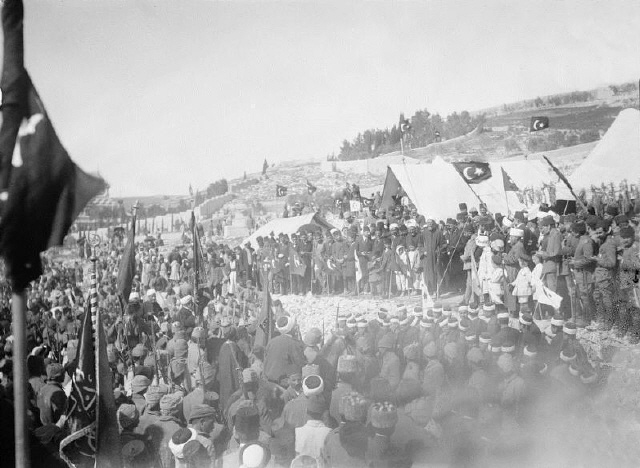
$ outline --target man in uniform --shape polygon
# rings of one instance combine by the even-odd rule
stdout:
[[[596,259],[596,265],[594,273],[595,283],[594,297],[598,311],[598,318],[601,322],[600,327],[603,330],[610,330],[615,323],[617,318],[614,306],[615,300],[615,276],[617,264],[617,251],[614,239],[610,234],[611,221],[600,219],[593,234],[600,242],[600,245]]]
[[[571,229],[573,234],[578,240],[574,253],[573,258],[569,263],[572,269],[569,273],[573,275],[577,292],[578,304],[574,304],[574,307],[579,307],[580,314],[577,314],[576,325],[584,327],[594,319],[593,286],[594,273],[596,264],[594,255],[595,249],[594,241],[587,233],[587,229],[585,223],[581,222],[572,223]]]

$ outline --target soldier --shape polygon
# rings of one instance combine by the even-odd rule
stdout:
[[[610,221],[606,220],[599,220],[595,230],[592,235],[600,241],[600,245],[596,259],[595,257],[596,265],[594,273],[595,283],[594,297],[597,307],[601,330],[610,330],[616,322],[616,312],[614,307],[615,297],[615,275],[617,263],[617,254],[615,242],[610,232]]]
[[[582,222],[577,222],[572,224],[571,229],[574,235],[578,240],[574,252],[573,259],[568,262],[571,269],[570,273],[574,278],[578,302],[574,307],[579,306],[580,313],[576,319],[576,323],[579,327],[583,327],[589,324],[595,317],[595,308],[593,302],[593,289],[594,273],[596,265],[595,256],[595,247],[593,239],[588,235],[586,225]]]
[[[380,376],[387,380],[391,389],[394,390],[397,386],[400,380],[400,361],[394,350],[396,344],[392,335],[386,333],[380,340],[378,344],[379,357],[381,362],[380,372]]]
[[[178,393],[173,393],[162,396],[159,403],[160,413],[157,423],[154,424],[154,430],[161,432],[161,438],[159,448],[159,456],[163,467],[170,467],[173,462],[173,455],[169,448],[169,443],[173,435],[177,431],[186,426],[182,418],[181,409],[182,399],[182,395]]]
[[[400,467],[411,466],[411,460],[408,460],[408,454],[392,443],[391,438],[398,420],[398,416],[396,406],[389,402],[382,402],[373,404],[370,411],[370,419],[372,428],[374,433],[368,438],[365,459],[368,466],[379,467]]]
[[[340,425],[326,436],[321,453],[321,458],[325,467],[338,467],[365,468],[365,454],[367,446],[367,430],[366,425],[368,402],[357,393],[351,392],[342,396],[339,402]]]
[[[308,401],[307,410],[307,421],[303,426],[295,428],[295,448],[296,456],[307,455],[319,460],[321,456],[321,452],[324,446],[326,436],[331,432],[331,429],[324,424],[323,420],[323,416],[326,409],[326,404],[324,398],[313,398]]]
[[[637,344],[640,340],[640,322],[639,309],[640,305],[638,297],[638,282],[640,274],[640,258],[638,245],[635,241],[635,232],[632,227],[626,226],[619,229],[620,242],[623,249],[620,262],[619,300],[620,306],[620,322],[619,329],[621,334],[629,333],[631,344]]]
[[[131,400],[135,405],[138,411],[138,416],[144,412],[147,404],[144,395],[147,391],[151,383],[150,379],[143,375],[137,375],[132,378],[131,384]]]
[[[41,388],[37,396],[37,403],[40,414],[40,419],[43,425],[51,424],[55,424],[66,414],[67,408],[67,397],[62,387],[62,383],[64,380],[64,370],[63,366],[57,363],[52,363],[47,365],[46,371],[47,375],[47,381]]]
[[[295,317],[282,316],[276,322],[276,328],[281,334],[268,342],[265,355],[264,368],[265,375],[268,380],[279,385],[281,379],[286,377],[292,373],[300,371],[305,362],[305,358],[303,352],[303,344],[292,337],[295,325]]]
[[[204,362],[197,370],[194,377],[195,387],[188,395],[184,396],[182,407],[184,418],[187,422],[194,407],[198,405],[206,404],[217,407],[219,398],[218,394],[214,392],[216,371],[209,363]]]
[[[157,466],[158,460],[145,436],[139,435],[134,432],[139,422],[140,415],[135,405],[129,404],[123,404],[118,409],[116,414],[120,432],[120,441],[123,466],[128,467],[150,467]]]
[[[336,422],[340,422],[340,403],[343,396],[352,392],[355,391],[354,385],[356,383],[358,364],[355,356],[351,355],[343,355],[339,357],[337,365],[338,380],[337,387],[331,392],[329,414]]]

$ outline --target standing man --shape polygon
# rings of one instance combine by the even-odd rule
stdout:
[[[615,274],[617,263],[617,250],[615,242],[611,234],[611,221],[606,219],[602,219],[598,221],[596,229],[593,232],[594,237],[600,241],[600,245],[597,257],[595,258],[596,266],[594,273],[595,281],[595,285],[594,298],[596,303],[598,314],[598,318],[601,322],[600,327],[601,330],[610,330],[616,322],[617,316],[614,306],[615,296]]]
[[[369,263],[373,249],[373,241],[371,238],[370,227],[364,227],[362,235],[357,238],[355,251],[357,255],[358,260],[362,277],[359,282],[359,292],[367,292],[369,287],[368,261]]]
[[[543,259],[542,278],[545,286],[554,292],[557,292],[557,287],[558,275],[562,260],[562,236],[560,232],[556,227],[554,219],[549,215],[541,220],[540,227],[543,238],[540,248],[537,253]]]
[[[436,294],[439,279],[438,264],[440,255],[442,251],[446,246],[446,242],[442,233],[435,222],[434,218],[428,218],[423,233],[424,248],[422,257],[422,264],[424,280],[430,294]]]

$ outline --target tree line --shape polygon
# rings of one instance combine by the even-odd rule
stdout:
[[[408,119],[411,126],[404,136],[405,148],[412,148],[423,147],[435,142],[451,139],[468,133],[484,123],[485,119],[484,115],[473,116],[467,111],[455,112],[443,118],[439,113],[432,114],[426,109],[418,111]],[[379,155],[400,150],[400,142],[403,136],[399,122],[390,128],[380,129],[369,129],[361,132],[351,141],[345,139],[342,144],[338,156],[330,155],[328,160],[351,160],[375,158]]]

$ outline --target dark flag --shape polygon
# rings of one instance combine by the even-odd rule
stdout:
[[[131,291],[136,269],[135,254],[135,239],[136,217],[135,210],[132,218],[132,222],[127,243],[124,250],[119,267],[117,282],[117,292],[123,312],[128,301]]]
[[[3,162],[2,178],[10,178],[8,196],[0,221],[0,254],[4,257],[14,290],[21,291],[42,273],[40,253],[53,246],[61,245],[74,220],[90,200],[105,189],[105,182],[100,178],[88,175],[75,165],[58,139],[41,100],[23,66],[23,8],[21,0],[5,1],[2,11],[4,42],[3,73],[0,83],[3,93],[2,111],[3,121],[0,131],[0,158]],[[22,160],[22,166],[13,170],[3,164],[17,152]]]
[[[286,196],[287,192],[287,187],[279,185],[277,185],[276,188],[276,197],[282,197]]]
[[[554,165],[551,162],[547,156],[543,156],[543,157],[549,165],[559,178],[567,187],[576,200],[580,205],[582,209],[586,210],[587,208],[579,197],[575,193],[570,183],[561,171]]]
[[[476,184],[488,179],[492,176],[489,163],[483,162],[454,162],[453,165],[463,178],[468,184]]]
[[[549,118],[544,116],[540,116],[542,117],[531,117],[530,124],[530,132],[534,132],[546,129],[549,127]]]
[[[364,207],[368,207],[369,208],[373,207],[374,201],[374,199],[372,198],[361,197],[361,200]]]
[[[317,190],[317,187],[312,184],[307,180],[307,187],[309,195],[313,195]]]
[[[206,274],[204,256],[201,245],[201,237],[195,218],[194,212],[192,212],[190,225],[192,233],[193,243],[193,254],[194,262],[193,266],[195,275],[195,289],[194,294],[196,294],[201,285],[201,283],[206,282]]]
[[[273,310],[272,299],[267,286],[265,283],[264,293],[262,297],[261,305],[257,319],[257,327],[254,346],[259,345],[266,346],[272,336],[273,318]],[[265,271],[264,274],[266,280],[267,274]]]
[[[106,350],[106,337],[98,308],[97,287],[95,268],[91,273],[90,305],[86,310],[79,338],[77,354],[78,358],[76,366],[71,378],[71,391],[69,397],[67,415],[71,434],[60,442],[60,456],[71,466],[82,466],[86,465],[112,467],[121,466],[120,440],[116,415],[116,408],[112,385],[112,378]]]
[[[503,179],[503,183],[505,192],[510,191],[517,192],[520,190],[512,179],[506,172],[503,167],[501,168]]]
[[[412,127],[411,126],[409,119],[405,119],[403,112],[401,115],[400,113],[399,124],[399,128],[402,134],[403,135],[404,135],[410,131]]]

